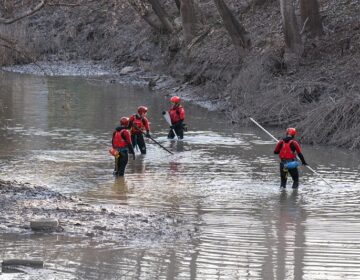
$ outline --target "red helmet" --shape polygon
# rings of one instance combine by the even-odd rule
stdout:
[[[175,103],[180,103],[180,98],[177,96],[173,96],[172,98],[171,96],[170,102]]]
[[[139,106],[137,110],[139,115],[141,115],[147,112],[148,111],[147,107],[143,106]]]
[[[120,125],[126,127],[129,125],[129,118],[125,117],[121,117],[120,120]]]
[[[295,128],[287,128],[286,130],[286,134],[291,136],[295,136],[296,134],[297,133]]]

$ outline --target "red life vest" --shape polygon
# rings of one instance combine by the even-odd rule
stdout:
[[[282,141],[282,144],[281,149],[279,154],[279,158],[284,160],[295,159],[296,157],[296,152],[292,151],[291,146],[291,145],[294,141],[295,140],[291,140],[288,142]]]
[[[147,118],[145,117],[142,118],[137,115],[132,115],[129,119],[133,127],[131,127],[131,134],[140,134],[147,130],[149,130],[149,124]]]
[[[171,122],[173,124],[178,122],[179,121],[183,121],[185,116],[184,110],[182,106],[180,105],[178,106],[174,106],[168,111],[170,116]]]
[[[114,149],[115,148],[123,148],[127,146],[128,144],[125,137],[124,138],[123,134],[126,130],[127,129],[123,129],[119,131],[115,131],[113,137],[113,141],[112,141]]]

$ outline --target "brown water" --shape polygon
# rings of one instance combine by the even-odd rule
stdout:
[[[12,74],[0,74],[0,179],[40,184],[65,194],[76,195],[94,204],[121,204],[138,209],[162,211],[179,215],[196,229],[196,237],[189,241],[166,242],[156,240],[134,241],[127,243],[94,242],[88,238],[77,238],[53,235],[24,235],[6,234],[0,235],[0,259],[31,257],[45,259],[46,269],[30,271],[28,275],[2,274],[0,279],[308,279],[360,279],[360,177],[358,172],[360,165],[359,153],[333,148],[303,146],[303,152],[308,163],[333,184],[332,189],[309,171],[301,168],[301,187],[296,193],[290,189],[280,192],[277,158],[272,154],[274,145],[266,134],[252,126],[239,129],[229,126],[221,114],[213,113],[184,102],[190,129],[183,142],[166,140],[167,126],[160,112],[169,106],[166,99],[155,92],[75,78],[45,78]],[[113,162],[107,152],[112,132],[120,116],[133,114],[139,105],[148,105],[153,137],[175,153],[171,155],[155,145],[148,143],[148,154],[129,162],[125,181],[117,180],[112,176]]]

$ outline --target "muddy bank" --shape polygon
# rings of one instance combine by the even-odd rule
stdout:
[[[68,197],[56,192],[52,191],[45,187],[0,180],[0,210],[2,214],[0,218],[0,234],[33,234],[44,232],[50,234],[58,234],[70,236],[90,238],[98,241],[103,240],[127,243],[150,244],[162,241],[171,242],[177,240],[187,240],[194,237],[195,229],[191,229],[182,218],[170,213],[161,213],[157,211],[131,209],[123,205],[112,204],[100,205],[89,204],[76,197]],[[30,226],[31,221],[53,221],[58,220],[58,226],[51,229],[52,230],[34,231]]]

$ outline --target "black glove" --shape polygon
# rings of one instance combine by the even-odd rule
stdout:
[[[162,115],[165,115],[166,113],[166,111],[162,111]]]
[[[151,136],[150,137],[150,132],[147,130],[145,134],[145,137],[150,138]]]
[[[175,127],[176,126],[172,125],[171,124],[170,129],[175,129]]]
[[[306,166],[308,164],[304,161],[302,161],[302,165]]]

